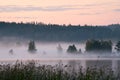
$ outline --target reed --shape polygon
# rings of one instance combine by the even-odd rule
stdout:
[[[41,65],[37,63],[34,61],[32,61],[25,63],[17,61],[15,64],[0,64],[0,80],[118,80],[120,79],[120,75],[119,70],[117,74],[115,74],[113,70],[109,68],[102,66],[104,67],[99,68],[93,67],[89,67],[85,69],[82,68],[84,67],[79,66],[79,68],[76,72],[72,66],[68,65],[62,65],[62,66],[58,64],[54,65],[55,66],[49,65]]]

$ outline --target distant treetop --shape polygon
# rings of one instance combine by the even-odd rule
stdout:
[[[68,24],[70,25],[62,24],[64,25],[54,24],[47,24],[40,22],[28,22],[24,23],[22,22],[18,23],[14,22],[0,22],[0,40],[4,41],[5,40],[10,40],[12,37],[12,39],[23,40],[36,40],[41,41],[60,42],[60,41],[67,42],[77,42],[84,41],[90,39],[98,39],[105,40],[103,39],[114,40],[119,40],[120,38],[120,24],[114,24],[106,26],[100,26],[86,25],[82,26],[80,25],[76,25]]]

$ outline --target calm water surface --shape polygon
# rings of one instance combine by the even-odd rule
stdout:
[[[37,52],[35,53],[29,53],[28,50],[28,46],[26,42],[26,44],[22,45],[24,44],[5,44],[7,45],[0,44],[0,59],[1,63],[6,62],[12,62],[18,60],[26,61],[27,60],[34,60],[40,63],[40,64],[51,65],[59,64],[70,65],[76,69],[78,69],[80,65],[81,66],[84,68],[90,67],[94,66],[99,67],[107,66],[111,68],[115,71],[120,68],[120,54],[116,53],[109,54],[105,54],[107,53],[99,55],[95,53],[94,54],[84,53],[85,51],[85,44],[83,43],[53,43],[55,44],[51,43],[38,43],[36,44]],[[77,49],[81,49],[82,51],[82,53],[80,54],[72,54],[66,53],[66,51],[69,45],[71,45],[74,44],[76,45]],[[61,53],[58,52],[57,49],[58,44],[62,44],[61,45],[63,49],[63,52]],[[9,53],[9,52],[12,48],[13,52],[14,53]],[[114,53],[114,50],[113,51]]]

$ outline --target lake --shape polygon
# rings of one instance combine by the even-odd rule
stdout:
[[[14,43],[1,43],[0,46],[0,58],[1,62],[8,62],[12,61],[13,62],[17,60],[24,61],[31,60],[35,60],[35,61],[40,63],[41,64],[54,65],[59,63],[62,64],[67,65],[65,64],[73,66],[73,68],[77,69],[78,66],[82,66],[84,68],[95,66],[98,67],[107,66],[111,68],[116,71],[117,71],[118,68],[120,68],[120,61],[119,57],[120,59],[120,54],[116,53],[111,53],[107,54],[109,53],[100,54],[92,53],[93,54],[88,53],[84,53],[85,51],[85,45],[84,43],[36,43],[37,52],[36,53],[32,53],[28,52],[28,43],[21,44],[19,43],[20,44]],[[66,52],[67,49],[69,45],[71,45],[74,44],[76,45],[77,49],[81,49],[82,51],[82,53],[80,54],[71,54]],[[60,44],[63,49],[63,52],[58,52],[57,48],[58,44]],[[12,48],[13,52],[11,53],[9,52]]]

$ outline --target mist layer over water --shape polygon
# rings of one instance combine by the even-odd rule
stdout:
[[[76,72],[78,70],[81,65],[85,70],[88,67],[95,66],[99,68],[100,67],[107,66],[111,68],[116,72],[118,71],[116,70],[120,68],[119,64],[120,62],[120,54],[118,53],[114,53],[115,52],[113,48],[113,53],[105,53],[100,54],[96,53],[86,53],[85,50],[85,44],[83,43],[40,43],[36,42],[36,47],[37,51],[34,53],[30,53],[28,50],[28,44],[27,42],[25,43],[0,43],[0,63],[11,63],[11,64],[17,60],[24,61],[30,60],[34,60],[38,63],[45,65],[57,65],[55,64],[62,65],[69,65],[73,67],[71,68],[75,68]],[[66,52],[68,48],[69,45],[73,45],[71,44],[75,44],[77,50],[81,49],[82,53],[74,54],[76,53],[68,53]],[[63,51],[59,53],[57,48],[59,44],[60,44],[63,49]],[[12,54],[11,52],[10,54],[10,50],[13,50]]]
[[[39,60],[67,60],[65,59],[70,60],[68,59],[72,60],[87,59],[87,58],[96,59],[99,57],[100,58],[119,58],[119,56],[120,54],[116,53],[107,53],[101,54],[91,53],[93,54],[89,53],[85,53],[85,44],[83,43],[40,43],[36,42],[36,47],[37,51],[34,53],[32,53],[28,52],[28,44],[27,42],[23,44],[21,43],[12,43],[0,44],[0,59],[3,60],[26,60],[30,59]],[[71,44],[75,44],[75,45],[78,50],[81,49],[82,53],[75,54],[73,53],[71,54],[66,52],[69,45],[73,45]],[[60,44],[63,49],[63,51],[62,52],[58,52],[57,48],[59,44]],[[14,52],[10,53],[10,51],[11,50]]]
[[[0,44],[0,50],[1,48],[0,55],[0,59],[4,59],[2,60],[9,59],[21,59],[19,60],[24,59],[51,59],[55,58],[53,59],[62,58],[79,58],[79,56],[77,55],[70,54],[66,52],[67,49],[69,45],[73,44],[74,43],[36,43],[36,47],[37,51],[34,53],[32,53],[28,52],[28,45],[27,43],[23,44],[14,44],[10,43],[12,44]],[[75,43],[75,44],[77,48],[77,49],[81,49],[83,53],[85,51],[84,46],[85,48],[85,45],[80,43]],[[62,46],[63,50],[60,54],[60,52],[58,52],[57,48],[58,44],[60,44]],[[14,52],[12,54],[8,52],[11,50]]]

